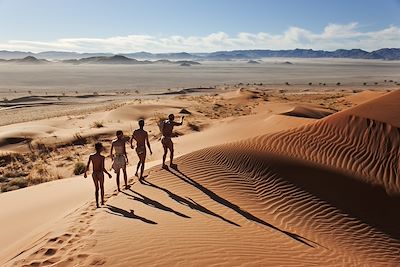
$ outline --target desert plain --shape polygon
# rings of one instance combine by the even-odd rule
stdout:
[[[320,266],[397,266],[400,261],[400,182],[399,177],[400,133],[400,61],[325,59],[264,59],[255,65],[245,61],[207,62],[191,67],[163,65],[69,65],[58,63],[39,65],[0,64],[0,237],[0,266]],[[122,130],[128,139],[140,119],[144,119],[153,151],[147,158],[145,179],[140,182],[134,174],[138,159],[134,150],[127,145],[129,188],[117,192],[114,175],[105,181],[106,201],[102,207],[96,209],[91,178],[83,179],[81,166],[86,163],[96,141],[105,145],[106,169],[112,167],[108,154],[116,130]],[[177,169],[161,169],[162,148],[158,124],[171,113],[185,118],[183,126],[175,128],[174,143]]]

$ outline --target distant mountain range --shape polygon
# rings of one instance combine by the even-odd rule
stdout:
[[[0,59],[22,59],[30,56],[37,59],[56,60],[80,60],[88,58],[99,58],[100,62],[104,58],[109,58],[115,56],[122,56],[125,58],[114,58],[113,61],[120,61],[120,63],[128,62],[127,59],[146,60],[213,60],[217,61],[230,60],[251,60],[271,57],[296,58],[342,58],[365,59],[396,60],[400,60],[400,48],[384,48],[370,52],[359,49],[339,49],[334,51],[330,51],[307,49],[281,50],[244,50],[222,51],[207,53],[188,53],[184,52],[176,53],[154,53],[142,52],[117,54],[107,53],[82,53],[70,52],[50,51],[37,53],[16,51],[8,51],[4,50],[0,51]]]
[[[40,64],[47,63],[51,62],[45,59],[39,59],[33,56],[27,56],[23,58],[9,59],[0,59],[0,63],[4,62],[7,63],[14,63],[31,64]]]
[[[155,61],[144,60],[142,61],[120,55],[115,55],[113,56],[97,56],[78,59],[74,59],[60,60],[58,62],[78,65],[79,64],[154,64],[158,63],[165,64],[178,64],[181,66],[185,66],[200,65],[200,63],[195,61],[183,60],[176,61],[166,60],[165,59],[161,60],[153,60]],[[27,57],[15,59],[0,59],[0,63],[6,63],[29,64],[37,64],[50,63],[52,62],[45,59],[39,59],[33,56],[27,56]]]
[[[78,59],[61,60],[63,61],[60,61],[64,63],[81,64],[153,64],[157,63],[170,64],[179,64],[183,66],[199,65],[201,63],[194,61],[183,60],[177,61],[172,61],[165,59],[152,61],[146,60],[141,61],[133,58],[128,57],[121,55],[115,55],[111,56],[96,56]]]

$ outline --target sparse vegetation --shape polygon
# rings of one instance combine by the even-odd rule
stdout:
[[[28,179],[29,185],[33,185],[38,184],[45,182],[47,182],[53,180],[53,178],[51,174],[48,170],[46,166],[43,162],[38,162],[40,163],[36,163],[33,168],[28,177]]]
[[[201,131],[201,127],[200,126],[195,124],[191,122],[190,123],[189,121],[188,126],[192,131],[196,131],[197,132]]]
[[[103,122],[99,121],[95,121],[94,123],[93,121],[92,128],[100,128],[104,127]]]
[[[83,137],[82,136],[80,133],[75,133],[73,139],[72,144],[75,145],[84,145],[88,143],[87,138]]]
[[[336,85],[339,86],[342,84],[339,82],[337,82]]]
[[[25,178],[21,177],[17,178],[15,178],[11,179],[8,183],[2,185],[1,188],[1,192],[6,192],[15,190],[26,187],[29,185],[29,181]]]
[[[75,163],[73,172],[74,172],[75,175],[79,175],[84,173],[86,169],[86,168],[85,164],[81,162],[76,162],[78,163]]]

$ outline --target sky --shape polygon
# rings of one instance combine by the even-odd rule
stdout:
[[[13,50],[39,52],[44,51],[106,52],[123,53],[143,51],[154,52],[205,52],[242,49],[284,49],[305,48],[329,50],[359,48],[370,51],[386,47],[400,47],[400,0],[174,0],[10,0],[0,0],[0,50]]]

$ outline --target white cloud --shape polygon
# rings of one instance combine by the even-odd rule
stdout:
[[[42,41],[11,40],[4,43],[0,43],[0,49],[30,51],[36,52],[52,50],[84,52],[109,52],[118,53],[144,51],[155,52],[176,52],[180,51],[195,52],[205,52],[223,50],[248,49],[283,49],[306,48],[332,50],[342,48],[346,49],[355,48],[361,48],[369,51],[385,47],[399,47],[400,41],[400,28],[392,25],[387,28],[375,31],[364,32],[360,31],[358,23],[354,22],[349,24],[329,24],[319,33],[315,33],[308,30],[297,27],[291,27],[281,34],[271,34],[266,32],[254,33],[241,32],[234,36],[230,36],[222,31],[205,36],[162,36],[138,35],[118,36],[106,38],[65,38],[47,42]]]

